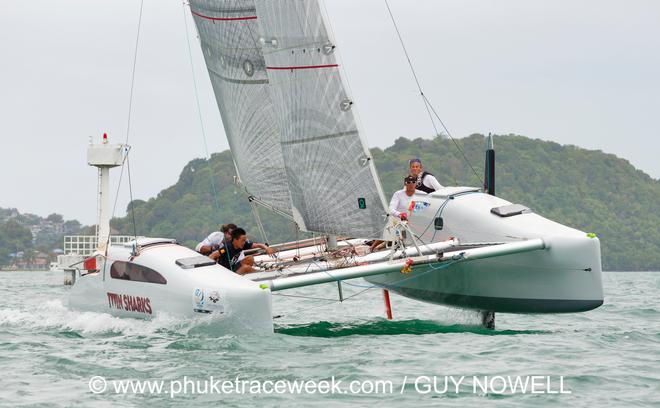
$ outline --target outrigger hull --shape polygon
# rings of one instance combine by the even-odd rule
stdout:
[[[500,198],[481,193],[471,187],[444,188],[433,194],[417,194],[411,207],[415,207],[406,224],[392,223],[385,232],[400,237],[404,228],[407,232],[406,249],[359,255],[324,264],[315,261],[285,268],[282,275],[267,277],[271,290],[282,290],[337,280],[362,277],[372,284],[413,299],[431,303],[490,312],[523,313],[565,313],[589,311],[603,304],[600,243],[596,236],[559,224]],[[316,259],[330,259],[331,253],[316,254]],[[353,239],[342,244],[358,249]]]
[[[565,239],[546,239],[547,249],[543,250],[470,261],[435,265],[431,264],[415,266],[409,275],[398,272],[365,277],[367,281],[409,298],[421,301],[461,308],[510,313],[559,313],[582,312],[594,309],[603,304],[600,256],[600,246],[597,239],[581,238]]]

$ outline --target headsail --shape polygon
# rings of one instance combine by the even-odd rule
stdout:
[[[381,235],[385,220],[386,208],[382,192],[369,151],[360,135],[355,116],[353,103],[342,80],[335,44],[330,36],[323,12],[317,0],[255,0],[258,21],[263,35],[261,40],[269,83],[269,90],[280,126],[281,144],[294,217],[304,230],[358,237],[376,237]]]
[[[199,33],[202,49],[224,126],[240,179],[250,192],[265,202],[291,214],[291,202],[280,145],[279,126],[267,89],[268,79],[259,41],[260,36],[254,0],[190,0],[190,7]]]

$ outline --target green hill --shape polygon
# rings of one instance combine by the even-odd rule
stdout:
[[[9,266],[15,263],[32,263],[36,255],[44,252],[52,261],[57,255],[51,251],[62,247],[62,236],[88,232],[90,228],[83,228],[77,220],[64,220],[62,215],[54,213],[44,218],[34,214],[26,213],[22,214],[15,208],[0,208],[0,267]]]
[[[660,182],[633,167],[628,161],[602,152],[512,135],[495,137],[497,194],[510,201],[527,205],[539,214],[567,225],[589,232],[595,232],[601,238],[604,270],[660,270]],[[213,155],[210,160],[196,159],[186,165],[177,183],[147,201],[137,200],[133,202],[138,235],[173,237],[188,245],[193,245],[221,223],[234,222],[256,235],[257,231],[246,199],[233,185],[234,168],[229,150]],[[418,156],[422,158],[426,170],[432,172],[443,185],[481,185],[451,140],[439,137],[432,140],[400,138],[386,150],[371,149],[387,196],[400,188],[401,180],[407,169],[407,159]],[[297,235],[292,224],[281,217],[259,210],[270,242],[295,239]],[[473,135],[458,141],[480,178],[483,173],[484,135]],[[132,217],[127,217],[112,220],[112,226],[123,233],[133,234]],[[215,194],[211,183],[210,174],[214,174]]]

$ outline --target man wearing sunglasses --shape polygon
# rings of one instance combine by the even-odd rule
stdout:
[[[400,218],[402,220],[407,220],[409,207],[416,190],[417,177],[408,176],[404,178],[404,188],[395,192],[390,200],[389,211],[390,215]]]
[[[395,192],[391,199],[389,207],[389,213],[392,217],[396,217],[403,221],[406,221],[408,217],[409,206],[416,192],[416,188],[417,178],[413,176],[408,176],[404,178],[404,188]],[[370,246],[370,252],[374,252],[383,248],[386,242],[382,240],[374,240]],[[404,238],[405,236],[405,230],[404,233]]]

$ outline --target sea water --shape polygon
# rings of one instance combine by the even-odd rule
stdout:
[[[343,285],[344,302],[338,303],[336,283],[284,292],[289,296],[274,296],[275,335],[266,336],[226,333],[209,317],[186,321],[162,314],[150,321],[116,318],[104,313],[80,313],[67,309],[69,287],[62,286],[62,274],[47,272],[1,272],[0,285],[0,406],[113,406],[358,406],[376,403],[380,406],[600,406],[660,406],[660,273],[604,273],[605,305],[591,312],[560,315],[522,315],[496,314],[496,331],[479,328],[477,314],[418,302],[391,294],[394,321],[385,320],[382,292],[359,279]]]

